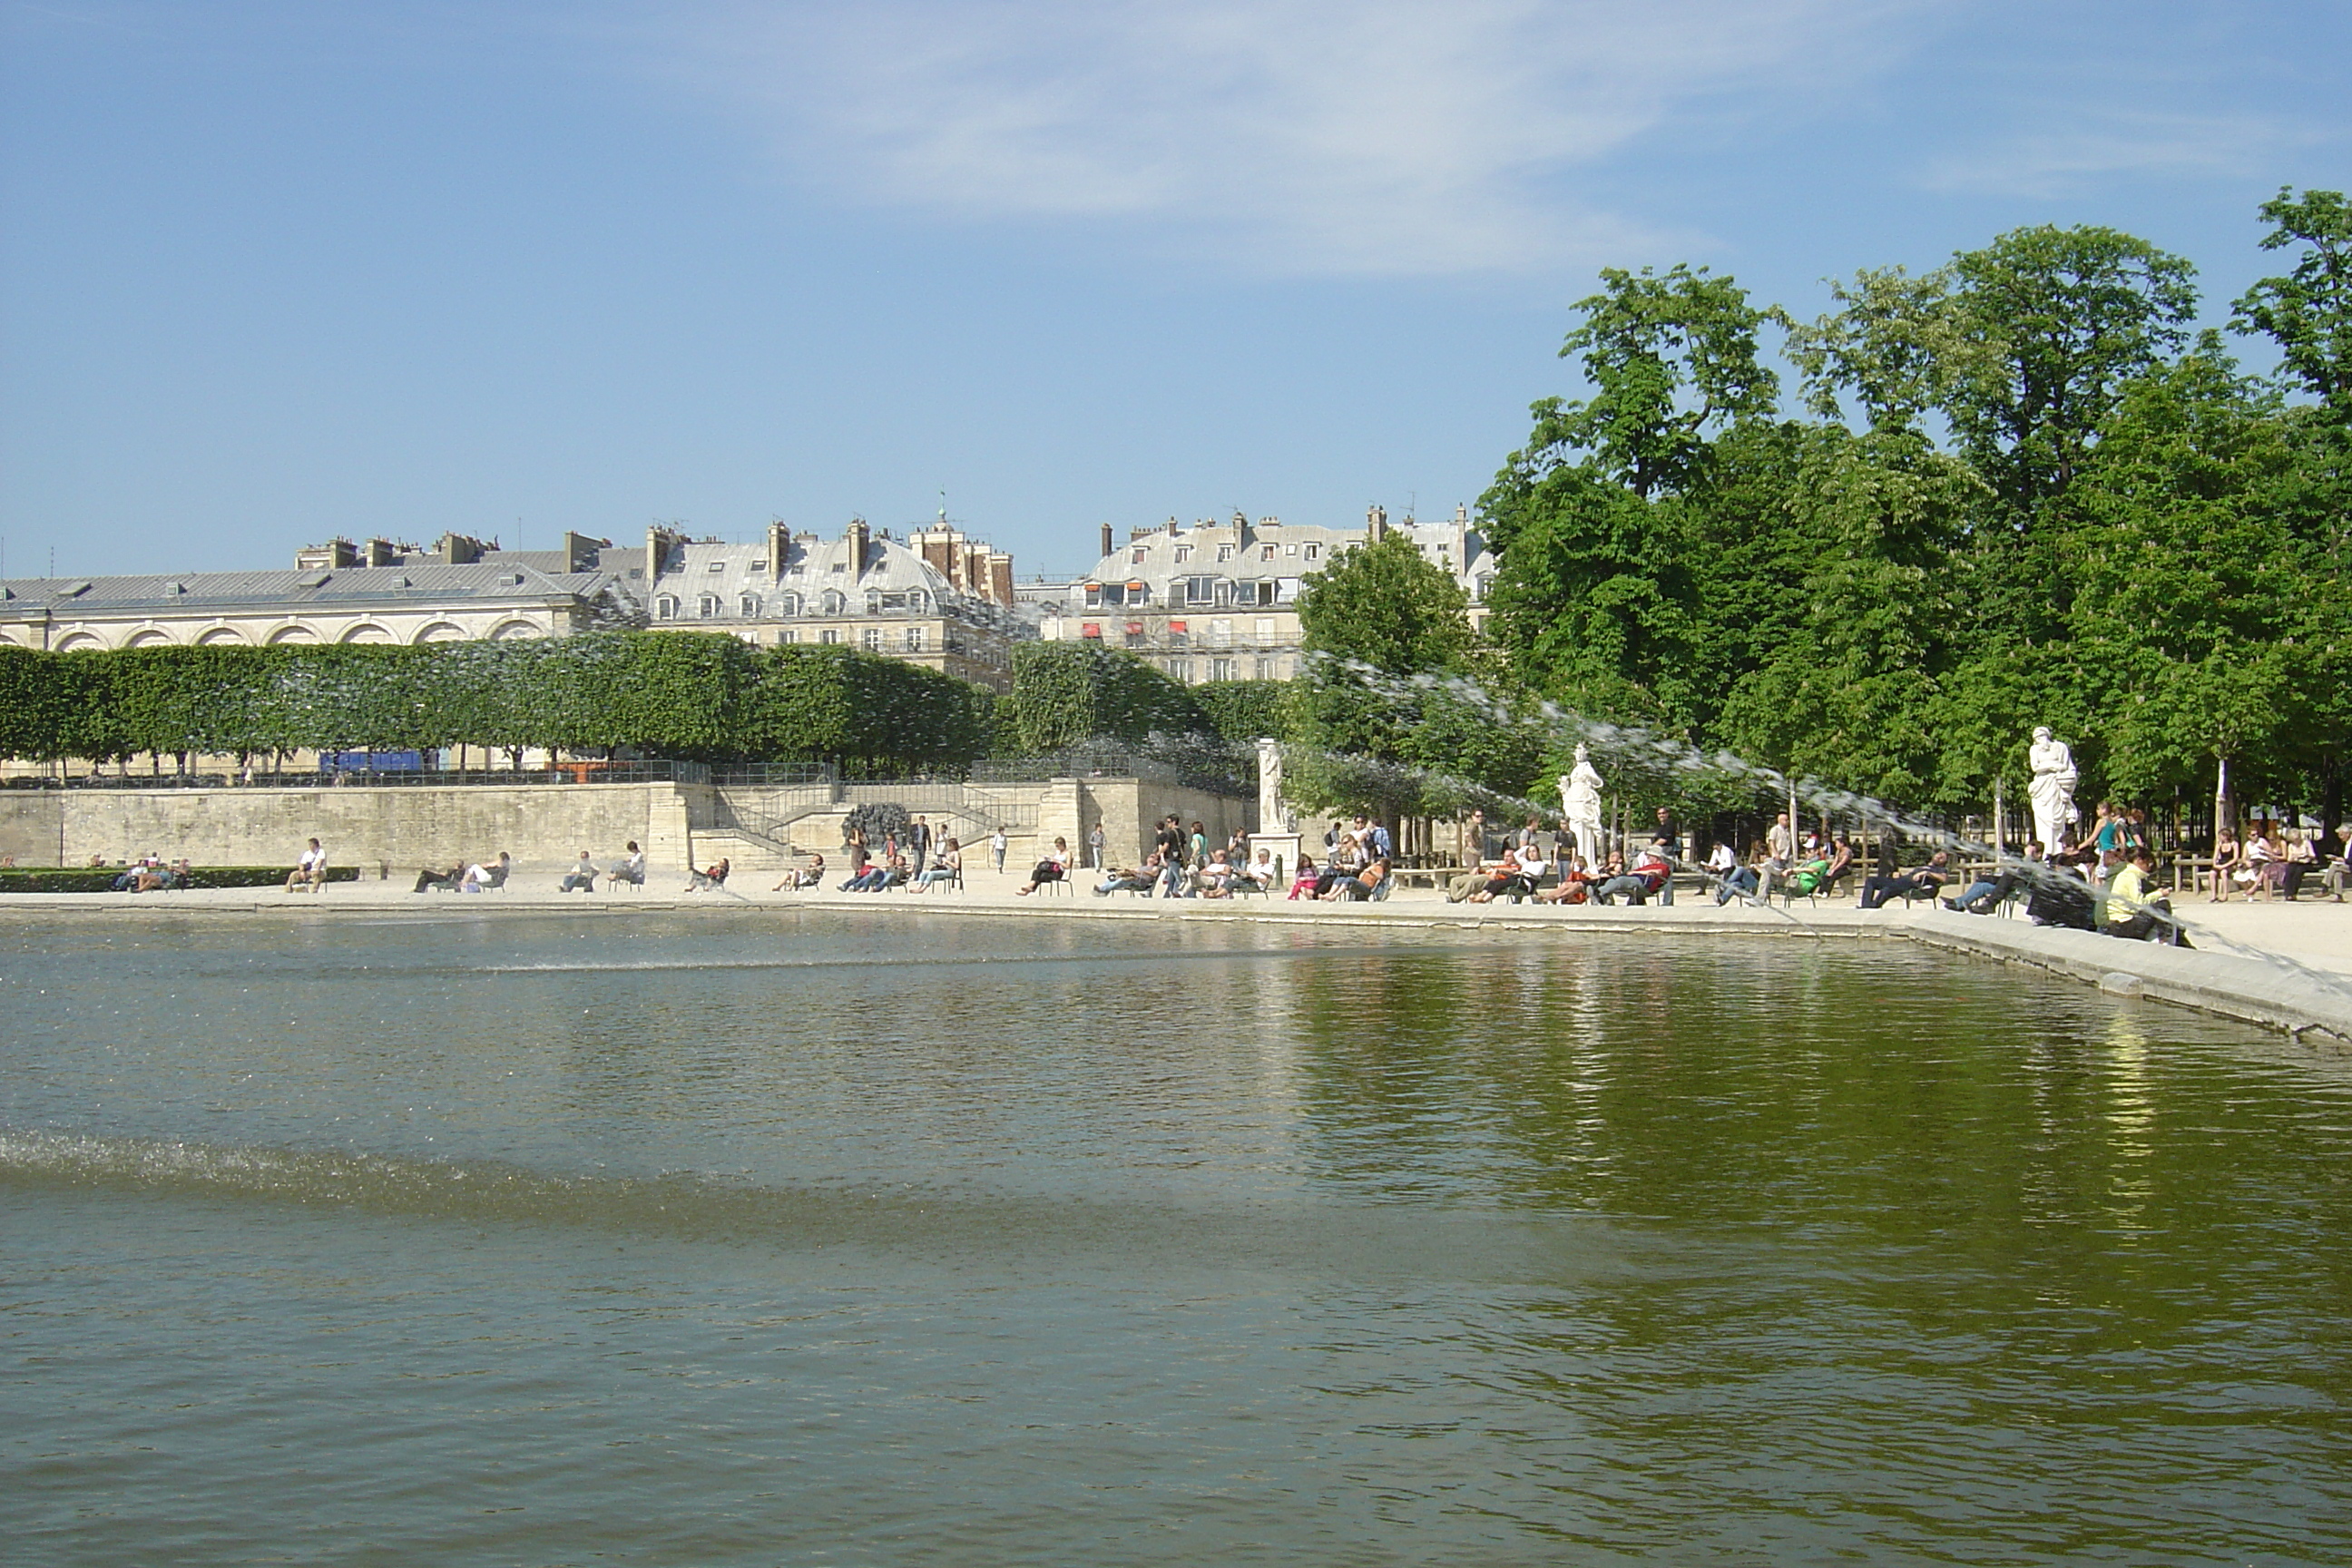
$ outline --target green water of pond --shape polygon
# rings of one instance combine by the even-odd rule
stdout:
[[[2352,1557],[2352,1069],[2246,1029],[1894,942],[1407,932],[753,912],[535,918],[24,921],[0,931],[0,1537],[40,1563],[2337,1563]]]

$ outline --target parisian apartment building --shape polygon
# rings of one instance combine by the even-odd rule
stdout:
[[[1229,521],[1202,520],[1187,528],[1175,521],[1133,531],[1122,545],[1108,524],[1100,531],[1100,558],[1085,576],[1020,584],[1019,595],[1039,616],[1038,635],[1045,640],[1082,640],[1130,650],[1187,683],[1241,679],[1290,679],[1298,672],[1300,631],[1297,607],[1301,584],[1349,549],[1388,534],[1402,535],[1465,590],[1474,628],[1483,628],[1496,562],[1464,506],[1440,522],[1391,521],[1384,508],[1374,505],[1361,527],[1338,528],[1235,514]]]

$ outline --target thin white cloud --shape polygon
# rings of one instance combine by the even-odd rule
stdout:
[[[2221,116],[2119,111],[2074,125],[2016,135],[1973,152],[1946,157],[1929,165],[1924,181],[1930,189],[2047,199],[2075,194],[2111,178],[2252,177],[2276,166],[2280,153],[2319,139],[2313,132],[2257,113]]]
[[[869,0],[848,7],[744,4],[691,14],[695,74],[758,122],[795,166],[855,199],[983,219],[1025,217],[1144,225],[1171,244],[1220,253],[1255,269],[1333,273],[1440,273],[1587,262],[1654,249],[1659,237],[1580,189],[1605,162],[1684,115],[1796,100],[1867,57],[1906,0]]]

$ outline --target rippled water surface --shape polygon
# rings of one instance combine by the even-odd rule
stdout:
[[[221,1563],[2338,1563],[2352,1560],[2352,1071],[2251,1031],[1895,942],[1577,936],[923,917],[602,912],[568,919],[89,919],[0,924],[0,1531],[26,1562]]]

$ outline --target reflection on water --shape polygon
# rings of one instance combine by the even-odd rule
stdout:
[[[1270,930],[799,915],[647,915],[641,921],[15,926],[0,936],[0,1301],[10,1420],[0,1425],[0,1526],[39,1562],[1498,1562],[1534,1561],[2340,1562],[2352,1553],[2345,1235],[2352,1098],[2344,1070],[2225,1024],[1895,945]]]

